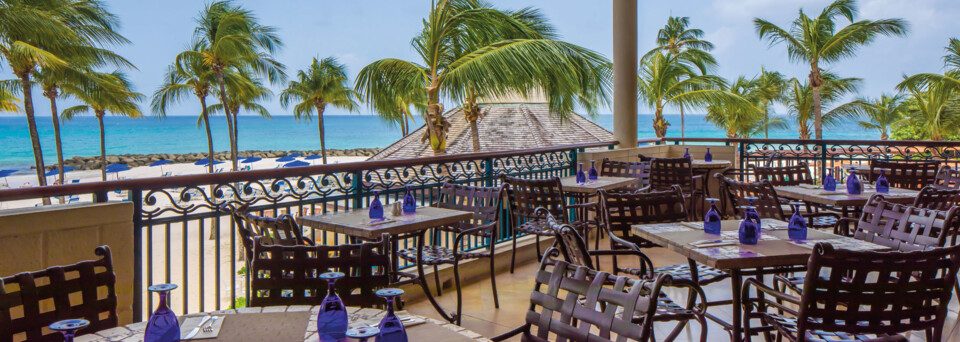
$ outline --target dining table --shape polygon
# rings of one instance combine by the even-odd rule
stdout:
[[[209,316],[218,318],[215,322],[207,324],[215,328],[210,332],[201,333],[186,341],[194,340],[208,342],[228,341],[233,342],[260,341],[283,342],[318,341],[317,326],[317,315],[321,306],[301,305],[303,306],[282,306],[252,307],[190,314],[179,316],[181,336],[186,336]],[[410,314],[404,311],[396,311],[397,316],[404,322],[409,341],[463,342],[491,341],[480,334],[450,323]],[[75,342],[143,341],[147,322],[139,322],[75,337]],[[346,307],[351,327],[376,326],[385,313],[383,309]]]
[[[774,188],[778,196],[811,204],[817,207],[828,207],[840,212],[841,217],[848,218],[858,218],[863,207],[876,192],[872,185],[864,184],[862,193],[854,195],[848,193],[844,184],[837,184],[837,191],[824,190],[823,185],[801,184],[796,186],[778,186]],[[888,201],[893,203],[910,205],[914,202],[920,191],[915,190],[889,187],[889,193],[880,194]]]
[[[443,318],[451,322],[455,321],[459,313],[449,313],[443,309],[431,293],[426,282],[423,266],[423,251],[426,239],[425,234],[429,229],[440,226],[450,225],[473,218],[474,212],[434,207],[418,207],[413,213],[401,213],[396,215],[388,208],[393,205],[384,205],[383,218],[376,219],[370,218],[368,210],[354,210],[331,214],[303,216],[297,218],[297,222],[302,226],[318,230],[343,234],[355,239],[370,241],[377,240],[384,234],[391,235],[391,263],[395,277],[394,281],[395,285],[400,284],[399,276],[405,276],[409,278],[406,282],[417,282],[423,290],[425,296]],[[417,251],[416,276],[399,272],[400,249],[399,242],[410,238],[416,239]]]
[[[721,173],[732,166],[734,164],[729,160],[723,160],[715,159],[708,161],[701,159],[693,159],[691,165],[694,175],[701,175],[702,179],[702,186],[706,196],[710,197],[715,193],[720,193],[720,189],[719,182],[713,178],[713,174]]]
[[[738,234],[741,220],[724,220],[721,224],[721,235],[709,234],[703,230],[703,222],[685,222],[636,225],[631,228],[634,235],[687,257],[692,269],[696,269],[697,263],[723,270],[731,277],[731,303],[733,307],[731,322],[727,322],[708,311],[707,317],[731,332],[733,341],[743,341],[742,302],[741,293],[744,276],[752,276],[762,281],[764,275],[779,273],[804,271],[814,245],[818,242],[829,242],[836,247],[857,250],[887,250],[888,247],[808,228],[806,240],[790,240],[786,229],[787,222],[771,219],[761,219],[762,232],[757,244],[753,245],[739,243]],[[693,281],[697,281],[695,272]]]

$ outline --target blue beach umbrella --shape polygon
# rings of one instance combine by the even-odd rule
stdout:
[[[7,181],[7,177],[18,171],[19,170],[13,170],[10,169],[6,170],[0,170],[0,177],[2,177],[7,187],[9,187],[9,183]]]
[[[194,165],[199,165],[197,166],[204,165],[205,165],[209,163],[209,159],[208,158],[204,158],[195,162]]]
[[[126,171],[130,169],[128,165],[124,164],[117,163],[115,164],[111,164],[106,167],[105,170],[108,173],[115,173],[117,177],[118,180],[119,178],[119,172]]]
[[[287,156],[286,156],[276,159],[276,162],[291,162],[297,160],[295,159],[296,158],[289,155]]]
[[[262,160],[262,158],[256,157],[250,157],[241,161],[241,163],[245,163],[244,164],[256,162]]]
[[[286,156],[296,158],[302,156],[302,154],[300,153],[293,153]]]
[[[160,166],[161,171],[161,175],[165,175],[162,165],[173,163],[169,160],[159,160],[149,165],[150,167],[159,166]]]
[[[311,164],[312,164],[312,160],[322,159],[322,156],[314,154],[311,155],[306,157],[305,156],[304,160],[311,160]]]
[[[294,162],[287,163],[282,166],[285,168],[292,167],[296,167],[309,166],[310,164],[306,162],[302,161],[292,161]]]
[[[56,167],[45,173],[45,176],[54,176],[59,174],[59,171]],[[63,169],[65,174],[66,173],[74,170],[78,167],[66,166]]]

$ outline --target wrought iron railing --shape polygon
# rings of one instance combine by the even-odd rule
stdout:
[[[379,191],[382,201],[388,204],[400,199],[409,187],[423,206],[432,203],[441,184],[447,181],[488,186],[498,185],[500,174],[534,178],[570,175],[577,160],[577,152],[590,147],[613,146],[616,141],[525,150],[440,156],[403,160],[372,161],[293,168],[248,171],[61,185],[21,189],[0,190],[0,202],[61,196],[92,195],[93,201],[126,200],[134,204],[134,300],[134,319],[140,321],[153,305],[153,298],[144,292],[148,284],[176,282],[180,287],[174,305],[177,312],[185,313],[224,309],[239,304],[246,292],[241,247],[232,217],[221,210],[226,204],[242,203],[249,205],[251,212],[273,217],[285,213],[297,215],[319,214],[364,208],[368,205],[374,191]],[[346,240],[341,235],[310,230],[309,235],[316,243],[337,244]],[[467,242],[469,248],[485,247],[491,240],[475,238]],[[510,230],[503,224],[498,239],[505,240],[512,237]],[[451,245],[454,237],[437,233],[436,237],[444,244]]]
[[[814,176],[821,180],[829,168],[842,175],[844,171],[840,165],[868,165],[870,159],[889,160],[936,160],[955,169],[960,165],[960,142],[938,141],[821,140],[773,139],[729,139],[707,138],[667,138],[641,141],[641,144],[723,144],[737,147],[738,168],[746,169],[751,165],[762,165],[773,153],[777,153],[776,162],[787,165],[801,161],[805,162],[815,169]]]

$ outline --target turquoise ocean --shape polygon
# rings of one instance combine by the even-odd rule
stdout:
[[[207,151],[204,129],[198,126],[195,117],[169,116],[162,120],[155,118],[131,119],[112,117],[105,117],[106,147],[108,154],[194,153]],[[239,150],[319,150],[319,141],[316,122],[299,121],[289,116],[276,116],[272,119],[242,115],[239,120]],[[386,147],[401,137],[401,130],[372,115],[325,115],[326,147],[336,149]],[[13,168],[26,169],[33,164],[33,156],[25,117],[4,115],[0,117],[0,168],[7,169]],[[61,124],[65,158],[76,156],[93,156],[99,154],[99,138],[96,118],[81,117]],[[723,138],[724,132],[704,120],[704,115],[686,115],[686,137]],[[51,118],[36,117],[46,165],[56,162],[54,139]],[[824,138],[835,139],[878,139],[878,133],[865,130],[852,123],[828,129]],[[212,120],[215,150],[220,151],[228,150],[225,118],[217,117]],[[652,115],[638,115],[639,138],[655,137],[652,127]],[[680,115],[665,115],[671,125],[667,136],[676,137],[680,135]],[[612,115],[597,115],[593,120],[606,129],[612,130]],[[796,129],[771,131],[771,138],[796,138]]]

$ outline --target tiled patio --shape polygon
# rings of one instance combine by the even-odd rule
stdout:
[[[464,308],[463,327],[487,336],[494,336],[505,332],[522,324],[528,307],[530,292],[534,285],[532,276],[538,267],[535,263],[529,263],[517,268],[515,274],[503,273],[497,275],[500,309],[495,308],[488,278],[466,286],[463,290]],[[950,304],[950,311],[945,328],[946,342],[960,342],[960,325],[958,319],[959,305],[955,295]],[[655,248],[647,253],[657,267],[687,262],[682,256],[662,248]],[[707,297],[712,300],[730,298],[730,281],[726,280],[704,287]],[[441,318],[426,300],[408,304],[406,309],[413,313],[439,319]],[[729,341],[729,334],[718,325],[711,322],[708,326],[708,341]],[[693,322],[678,337],[677,341],[699,341],[699,327]],[[456,301],[454,288],[445,289],[442,297],[438,297],[439,302],[447,308],[454,308]],[[660,338],[666,337],[673,327],[671,323],[655,323],[655,337]],[[731,317],[730,306],[712,307],[709,311],[727,320]],[[925,341],[923,333],[914,333],[910,335],[911,341]],[[669,295],[676,300],[685,298],[681,291],[670,291]],[[601,261],[605,270],[610,270],[610,259]],[[621,257],[618,261],[622,264],[636,261]],[[764,338],[755,336],[754,340],[760,341]],[[508,341],[520,341],[519,336]]]

